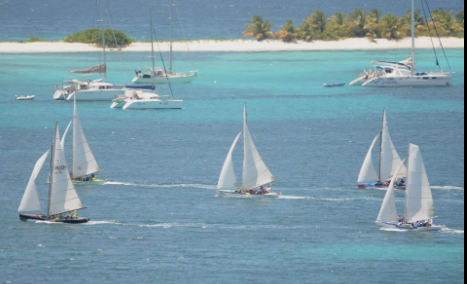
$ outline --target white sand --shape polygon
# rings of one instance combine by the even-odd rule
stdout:
[[[302,51],[341,50],[360,50],[383,49],[410,49],[412,41],[408,38],[398,41],[392,41],[385,39],[378,39],[374,42],[371,42],[367,39],[360,39],[356,38],[337,41],[325,41],[286,43],[279,41],[267,41],[259,42],[251,40],[218,41],[210,40],[204,40],[188,42],[190,51],[217,51],[249,52],[272,51]],[[65,43],[61,41],[55,42],[43,42],[29,43],[7,42],[0,42],[0,53],[27,53],[68,52],[79,52],[98,51],[102,48],[87,44],[75,43]],[[443,38],[442,43],[445,48],[464,48],[464,39],[452,38]],[[135,43],[122,49],[122,51],[150,51],[150,43]],[[417,48],[432,48],[431,38],[426,37],[416,39],[416,44]],[[187,51],[187,43],[174,42],[174,50],[179,51]],[[165,42],[159,44],[162,51],[169,51],[169,44]],[[439,47],[439,41],[435,39],[435,45]],[[157,43],[154,48],[158,50]],[[114,51],[117,49],[108,49]]]

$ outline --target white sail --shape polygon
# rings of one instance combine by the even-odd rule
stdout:
[[[49,215],[53,215],[84,208],[74,187],[68,171],[63,149],[61,147],[58,125],[57,125],[52,157],[52,171],[49,199]]]
[[[244,116],[244,152],[243,175],[243,189],[248,190],[277,180],[269,170],[262,159],[256,147],[253,142],[247,124],[247,116],[246,107],[245,105]]]
[[[74,112],[73,125],[73,150],[72,173],[72,177],[73,179],[101,171],[87,141],[82,128],[80,122],[77,111],[76,102],[75,100]]]
[[[358,183],[373,182],[378,181],[378,176],[375,170],[372,159],[372,152],[378,138],[379,138],[380,134],[378,134],[373,141],[365,159],[360,172],[358,180]]]
[[[430,185],[422,157],[418,146],[410,144],[409,149],[409,157],[408,164],[409,170],[407,179],[406,200],[406,213],[405,215],[407,222],[421,221],[435,217],[433,199]]]
[[[401,161],[400,157],[396,150],[390,137],[389,130],[386,119],[386,113],[384,110],[383,119],[383,124],[381,141],[380,172],[380,180],[385,181],[390,180],[393,176],[396,169]],[[401,169],[399,174],[397,178],[407,177],[407,169],[404,165]]]
[[[240,137],[242,132],[240,132],[234,141],[228,154],[223,167],[219,180],[217,189],[224,189],[238,187],[238,182],[235,173],[232,158],[232,154],[238,141]]]
[[[397,179],[396,177],[399,172],[404,165],[405,159],[399,164],[399,165],[397,169],[396,170],[395,175],[392,179],[389,187],[384,198],[380,212],[377,218],[377,221],[382,222],[389,222],[394,221],[392,222],[398,221],[397,209],[396,206],[394,194],[394,189],[395,183]]]
[[[74,120],[71,120],[64,133],[61,141],[61,146],[63,150],[64,148],[64,144],[67,133],[73,121]]]
[[[50,151],[49,149],[36,163],[31,176],[25,192],[18,210],[19,212],[30,211],[38,211],[42,209],[38,196],[36,188],[35,179],[36,181],[37,176],[42,168],[45,161]]]

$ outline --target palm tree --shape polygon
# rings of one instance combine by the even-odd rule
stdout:
[[[279,37],[281,39],[285,42],[290,42],[297,38],[297,30],[292,20],[286,20],[286,25],[284,26],[279,26],[283,29],[281,30],[280,30],[276,33]]]
[[[314,28],[317,29],[318,29],[322,32],[324,32],[326,28],[327,22],[327,17],[325,13],[319,10],[315,10],[313,14],[309,15],[305,21],[309,21]]]
[[[300,27],[297,31],[298,37],[306,41],[310,41],[314,39],[325,39],[325,32],[327,24],[327,16],[321,11],[315,10],[313,14],[309,15],[302,23]]]
[[[249,29],[244,32],[243,33],[243,37],[252,36],[257,37],[255,38],[259,41],[266,39],[275,37],[275,34],[270,30],[273,23],[272,21],[268,21],[264,22],[263,17],[262,15],[256,15],[251,18],[252,23],[254,24],[246,24],[245,27]]]
[[[372,21],[376,23],[377,24],[379,24],[383,13],[383,11],[381,10],[378,11],[377,9],[371,9],[369,15]]]
[[[407,33],[408,29],[404,25],[402,19],[395,16],[395,15],[388,14],[383,17],[380,24],[381,26],[381,36],[383,36],[391,40],[393,39],[397,39],[405,37],[407,37]]]
[[[440,35],[448,36],[452,36],[463,32],[465,30],[464,29],[459,22],[455,19],[453,15],[453,11],[449,12],[445,11],[441,8],[437,10],[436,10],[432,13],[433,17],[433,21],[437,28]],[[431,23],[431,26],[434,27],[433,23]]]
[[[424,33],[427,29],[427,25],[426,24],[424,15],[422,13],[421,9],[418,9],[414,11],[415,26],[416,30],[416,35],[420,35]],[[408,10],[406,14],[404,15],[402,19],[402,23],[407,29],[407,34],[410,35],[412,34],[412,10]]]
[[[464,10],[463,10],[461,11],[460,12],[456,14],[456,18],[459,23],[464,30]]]
[[[349,20],[351,23],[349,27],[350,32],[354,34],[355,36],[359,37],[363,37],[367,35],[369,30],[368,23],[369,25],[371,19],[369,15],[366,10],[362,10],[358,8],[351,12],[349,16]]]
[[[348,28],[349,22],[348,24],[346,13],[336,12],[335,13],[329,20],[328,18],[329,25],[329,29],[337,35],[343,37],[349,36],[348,35]]]

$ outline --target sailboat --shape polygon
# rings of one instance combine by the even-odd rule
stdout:
[[[385,228],[390,228],[407,229],[419,231],[438,231],[444,228],[444,226],[436,225],[432,222],[435,217],[433,198],[430,185],[419,147],[419,146],[412,144],[409,145],[408,170],[408,180],[407,189],[405,193],[405,216],[402,218],[398,218],[394,195],[394,187],[397,175],[404,165],[403,160],[399,165],[393,178],[386,194],[378,216],[376,221],[376,225]],[[421,226],[414,226],[416,222]]]
[[[260,155],[253,141],[247,125],[247,115],[246,106],[245,104],[244,113],[244,125],[243,129],[234,140],[226,159],[218,182],[217,191],[221,196],[257,196],[280,197],[281,193],[270,192],[269,188],[264,190],[264,186],[277,180],[267,167]],[[235,174],[232,158],[232,154],[239,139],[243,131],[244,139],[244,149],[243,172],[243,177],[242,188],[240,188]]]
[[[159,95],[154,92],[140,90],[138,89],[129,89],[125,91],[125,96],[115,96],[115,98],[110,108],[120,108],[124,110],[136,110],[159,109],[182,109],[183,100],[175,99],[173,95]],[[150,10],[151,45],[152,65],[155,69],[154,57],[153,27],[151,7]],[[153,89],[156,90],[157,80],[153,75],[152,79]],[[169,82],[170,87],[171,82]]]
[[[372,143],[362,166],[358,179],[358,187],[365,187],[388,188],[389,182],[394,175],[397,168],[401,161],[400,157],[395,148],[389,133],[386,116],[386,112],[384,109],[383,116],[382,131],[375,138]],[[372,160],[372,152],[378,139],[380,138],[380,151],[379,176],[376,172]],[[399,189],[405,189],[404,178],[407,178],[407,168],[403,165],[400,171],[395,178],[402,180],[394,186]]]
[[[77,79],[66,81],[64,86],[56,91],[53,97],[56,100],[66,100],[70,101],[75,99],[89,101],[111,101],[117,95],[124,95],[125,91],[125,85],[114,85],[107,82],[107,76],[106,43],[105,39],[102,0],[100,0],[100,14],[101,18],[100,20],[101,24],[103,48],[103,57],[104,63],[97,66],[82,70],[72,71],[71,74],[80,74],[83,76],[87,76],[95,74],[104,74],[104,83],[102,79],[92,80],[77,80]]]
[[[56,126],[55,137],[51,150],[49,150],[37,161],[18,210],[20,219],[25,221],[30,220],[35,220],[56,222],[65,223],[86,223],[91,219],[74,217],[62,218],[63,214],[74,212],[78,210],[84,209],[80,199],[73,185],[68,169],[63,149],[61,145],[59,131],[57,122]],[[38,196],[35,181],[50,151],[52,154],[50,170],[51,174],[50,177],[49,190],[48,207],[47,214],[23,214],[22,212],[40,211],[42,208]]]
[[[169,72],[165,72],[165,68],[155,67],[145,67],[150,71],[147,73],[143,73],[139,70],[135,70],[136,76],[132,81],[132,83],[137,84],[152,84],[154,80],[156,84],[161,85],[168,84],[168,82],[174,84],[191,83],[197,76],[197,71],[192,71],[188,73],[174,73],[173,62],[173,0],[170,0],[170,43],[169,66]],[[152,37],[152,29],[151,31],[151,39]]]
[[[386,64],[384,67],[378,67],[384,71],[379,74],[368,79],[368,80],[360,85],[363,87],[419,87],[438,86],[442,87],[447,86],[452,86],[452,72],[444,73],[442,68],[440,68],[440,73],[435,73],[417,72],[416,69],[415,36],[415,5],[414,0],[412,0],[412,56],[409,62],[410,66],[402,67],[398,64]],[[362,81],[358,80],[355,84]],[[437,64],[439,67],[439,63],[437,59]]]

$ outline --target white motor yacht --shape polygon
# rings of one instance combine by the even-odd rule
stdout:
[[[131,110],[132,109],[136,110],[137,109],[141,110],[148,109],[182,109],[183,100],[178,100],[168,95],[164,95],[160,96],[154,93],[141,90],[126,90],[125,96],[120,96],[115,98],[112,103],[111,108],[120,108],[125,110],[127,109]]]
[[[191,71],[188,73],[175,73],[173,70],[173,5],[173,0],[170,0],[170,50],[168,66],[169,71],[165,73],[164,68],[145,67],[150,72],[142,73],[140,69],[136,71],[136,77],[132,81],[132,83],[137,84],[153,84],[162,85],[170,83],[171,84],[176,84],[191,83],[197,76],[197,71]],[[152,29],[151,32],[152,35]]]

